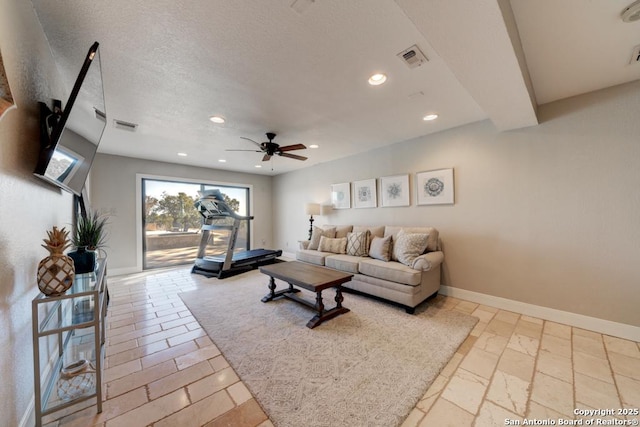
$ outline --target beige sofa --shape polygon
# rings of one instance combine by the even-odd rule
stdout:
[[[330,226],[326,225],[321,228],[315,227],[312,240],[299,242],[300,246],[296,254],[296,260],[355,274],[353,279],[342,286],[345,288],[396,303],[404,307],[407,313],[413,314],[415,307],[429,297],[437,293],[440,287],[441,267],[444,257],[443,253],[440,249],[438,232],[434,227],[364,226]],[[406,234],[427,234],[427,246],[423,253],[409,261],[402,259],[403,263],[398,260],[387,261],[366,256],[357,256],[346,254],[344,250],[332,248],[332,252],[326,251],[327,244],[315,249],[310,249],[313,240],[317,242],[317,234],[324,233],[323,243],[330,241],[334,243],[342,241],[348,236],[351,242],[352,233],[368,232],[368,246],[372,246],[373,237],[385,238],[392,235],[391,242],[395,241],[401,231]],[[384,240],[377,240],[374,245]],[[331,232],[334,227],[335,233]],[[334,239],[330,238],[333,233]]]

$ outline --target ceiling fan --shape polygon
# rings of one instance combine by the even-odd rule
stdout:
[[[260,150],[229,149],[225,151],[253,151],[266,153],[263,157],[262,161],[269,161],[273,155],[277,155],[303,161],[308,159],[305,157],[289,153],[289,151],[304,149],[306,149],[306,146],[302,144],[295,144],[280,147],[277,143],[272,142],[276,135],[275,133],[267,132],[266,135],[268,139],[268,142],[259,143],[250,139],[251,138],[241,137],[241,138],[249,141],[258,146]]]

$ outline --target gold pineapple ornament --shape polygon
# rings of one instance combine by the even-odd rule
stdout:
[[[52,230],[47,231],[48,239],[43,239],[45,244],[40,245],[49,251],[50,255],[40,261],[38,266],[37,279],[38,286],[41,292],[48,296],[56,296],[64,293],[72,286],[75,274],[73,260],[62,253],[71,246],[68,236],[69,232],[63,227],[61,230],[54,226]]]

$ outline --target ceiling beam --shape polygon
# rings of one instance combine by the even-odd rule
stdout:
[[[395,0],[416,27],[425,37],[441,59],[447,64],[455,76],[490,118],[498,130],[502,131],[530,126],[538,124],[535,98],[513,14],[508,0]]]

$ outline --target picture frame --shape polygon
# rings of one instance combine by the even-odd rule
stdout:
[[[399,175],[383,177],[380,178],[381,206],[384,207],[391,207],[410,206],[410,200],[409,177],[408,173],[407,174]]]
[[[417,203],[419,205],[454,204],[454,178],[453,169],[441,169],[416,173],[416,181]]]
[[[353,181],[354,204],[354,208],[373,208],[377,207],[377,193],[376,178],[372,179]]]
[[[331,184],[331,202],[333,209],[347,209],[351,207],[350,183]]]

